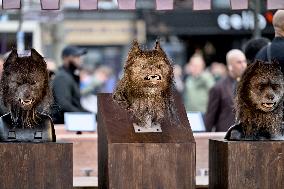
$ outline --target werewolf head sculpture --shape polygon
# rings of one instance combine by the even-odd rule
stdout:
[[[139,126],[144,127],[150,127],[152,126],[146,123],[149,121],[154,124],[158,124],[164,117],[172,117],[172,120],[176,119],[173,103],[173,69],[165,53],[162,49],[159,42],[156,42],[156,47],[152,50],[141,50],[137,41],[134,41],[131,49],[128,55],[127,61],[124,70],[124,76],[118,84],[117,88],[113,96],[114,100],[128,109],[134,117],[134,121],[138,123]]]
[[[263,139],[271,139],[276,138],[282,135],[283,102],[284,89],[283,82],[283,75],[278,64],[275,60],[271,63],[261,61],[257,60],[247,68],[238,86],[235,105],[237,121],[239,121],[239,126],[233,126],[228,132],[232,135],[235,130],[242,131],[238,134],[241,139],[250,139],[254,140]],[[242,128],[236,129],[241,126]],[[230,140],[228,133],[227,136]]]
[[[19,124],[23,127],[30,128],[34,126],[39,118],[37,112],[46,110],[49,106],[51,97],[48,78],[48,73],[46,64],[42,56],[35,50],[31,48],[31,55],[24,57],[19,57],[15,49],[11,51],[11,52],[4,64],[3,68],[3,72],[1,80],[1,88],[2,96],[4,104],[10,112],[13,122]]]

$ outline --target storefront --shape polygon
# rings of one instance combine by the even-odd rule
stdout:
[[[172,35],[179,39],[180,44],[184,45],[185,50],[182,54],[186,61],[195,51],[200,50],[204,53],[207,60],[207,64],[209,64],[213,61],[225,62],[225,55],[227,51],[233,48],[237,48],[242,49],[244,44],[248,39],[252,38],[255,30],[254,23],[254,13],[249,10],[236,11],[228,10],[218,10],[206,11],[178,10],[165,12],[157,12],[145,11],[141,12],[141,16],[145,19],[147,27],[147,37],[149,40],[153,40],[159,36],[166,38],[169,42]],[[274,30],[272,24],[272,12],[265,12],[265,13],[258,15],[259,23],[259,28],[263,37],[273,38],[274,34]],[[207,56],[206,49],[208,47],[213,47],[213,52]]]
[[[0,54],[2,54],[8,51],[13,47],[14,47],[14,44],[17,44],[17,38],[24,39],[22,40],[18,40],[18,45],[22,45],[26,49],[29,47],[33,47],[37,49],[41,52],[42,46],[41,34],[41,30],[40,26],[38,22],[32,21],[25,22],[22,26],[22,31],[17,37],[18,26],[19,28],[19,22],[14,20],[2,20],[0,23],[1,27],[0,28],[0,36],[1,40],[0,49]]]
[[[134,40],[132,39],[137,39],[143,43],[145,43],[146,39],[146,33],[145,22],[142,20],[112,20],[108,19],[104,20],[91,19],[85,20],[66,19],[63,24],[64,26],[64,43],[67,44],[79,46],[84,47],[88,49],[88,53],[85,58],[85,63],[90,64],[103,64],[109,66],[113,68],[117,77],[123,66],[124,58],[126,57],[129,45]]]

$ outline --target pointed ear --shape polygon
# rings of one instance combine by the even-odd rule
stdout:
[[[165,56],[166,54],[162,48],[160,44],[160,41],[158,40],[156,40],[155,46],[154,50],[158,50],[157,51],[164,54]]]
[[[43,59],[43,58],[36,50],[32,48],[31,51],[31,56],[33,60],[38,61],[42,61]]]
[[[18,56],[18,55],[17,51],[14,47],[8,56],[5,62],[10,63],[15,62],[17,60]]]
[[[155,44],[155,48],[153,49],[160,51],[158,50],[162,50],[161,46],[160,45],[160,41],[158,40],[156,40]]]
[[[265,63],[264,62],[264,61],[257,59],[256,58],[252,64],[253,67],[260,66]]]
[[[132,42],[132,46],[129,52],[130,53],[137,53],[141,51],[141,49],[140,48],[137,40],[135,40]]]
[[[279,61],[275,58],[273,58],[271,62],[272,62],[272,64],[276,66],[280,66],[280,65]]]
[[[281,67],[279,61],[277,59],[273,58],[271,61],[271,63],[274,68],[279,70],[280,71],[281,71]]]

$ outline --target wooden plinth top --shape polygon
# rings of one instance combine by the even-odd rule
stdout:
[[[194,142],[194,138],[187,117],[183,104],[180,98],[178,97],[175,98],[175,103],[177,111],[181,124],[179,125],[170,125],[169,117],[164,119],[161,124],[162,132],[160,133],[135,133],[131,119],[130,113],[124,108],[118,105],[112,98],[112,94],[108,94],[104,93],[98,95],[98,122],[104,125],[107,139],[110,143],[177,143]]]
[[[224,139],[208,139],[211,140],[215,142],[221,142],[227,144],[243,144],[247,143],[248,144],[267,144],[265,143],[269,144],[267,143],[271,144],[273,143],[278,144],[283,143],[284,145],[284,141],[282,140],[262,140],[254,141],[250,140],[236,141],[231,141]]]

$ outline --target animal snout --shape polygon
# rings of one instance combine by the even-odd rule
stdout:
[[[270,100],[274,100],[275,96],[274,94],[268,93],[270,94],[266,94],[266,98]]]
[[[22,100],[24,99],[19,99],[20,103],[24,105],[29,105],[33,103],[33,99],[30,99],[26,100],[28,99]]]
[[[154,81],[161,80],[161,76],[157,74],[153,74],[155,75],[149,75],[144,78],[144,80],[149,80],[152,81],[150,80]]]

